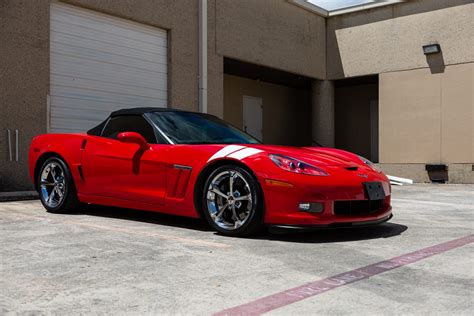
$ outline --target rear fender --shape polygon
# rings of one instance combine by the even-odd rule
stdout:
[[[80,193],[84,184],[81,178],[80,170],[82,162],[83,145],[88,136],[81,134],[45,134],[34,137],[30,146],[29,155],[29,165],[30,177],[33,183],[36,185],[36,175],[41,165],[48,157],[56,155],[64,159],[70,170],[78,192]]]

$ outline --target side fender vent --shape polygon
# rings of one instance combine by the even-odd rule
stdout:
[[[87,141],[88,140],[84,139],[81,144],[81,145],[80,149],[83,150],[85,149],[87,142]]]
[[[82,165],[78,165],[78,171],[82,182],[83,182],[85,181],[83,173]]]
[[[168,169],[167,174],[168,187],[167,194],[168,197],[183,198],[185,195],[188,185],[192,169],[190,166],[178,165],[174,164],[173,167]]]

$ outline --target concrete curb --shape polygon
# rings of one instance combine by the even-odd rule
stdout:
[[[14,192],[0,192],[0,202],[12,201],[29,200],[38,199],[39,197],[38,193],[35,191],[16,191]]]

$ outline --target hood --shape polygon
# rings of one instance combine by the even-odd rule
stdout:
[[[245,145],[248,147],[257,148],[269,154],[277,154],[287,156],[301,160],[315,166],[343,166],[345,167],[363,164],[357,155],[345,151],[332,148],[316,147],[295,147],[285,146],[263,145]]]

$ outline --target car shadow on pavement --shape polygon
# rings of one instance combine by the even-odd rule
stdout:
[[[250,239],[255,239],[270,240],[303,243],[320,243],[343,242],[384,238],[388,238],[400,235],[409,228],[404,225],[390,222],[368,227],[340,228],[318,229],[306,231],[269,227],[256,236],[247,237]],[[220,235],[219,233],[213,231],[204,220],[200,219],[139,210],[94,205],[90,205],[82,208],[74,214],[119,219],[129,221],[141,222],[200,231],[208,231]]]
[[[119,219],[123,220],[155,224],[201,231],[211,231],[211,229],[203,220],[194,218],[185,217],[154,212],[105,206],[89,205],[81,208],[76,214],[79,215],[84,215]]]
[[[260,239],[274,240],[301,243],[320,243],[343,242],[388,238],[400,235],[408,229],[408,227],[404,225],[395,223],[385,223],[374,226],[347,228],[340,228],[320,229],[308,231],[297,231],[289,229],[269,228],[269,232],[258,237]]]

